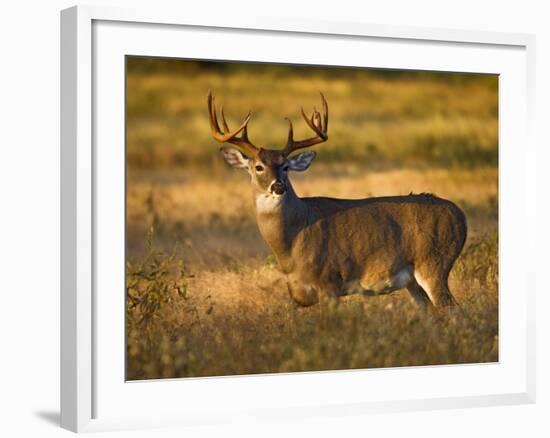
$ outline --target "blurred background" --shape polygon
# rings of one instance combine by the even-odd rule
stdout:
[[[258,144],[270,148],[282,147],[286,143],[287,124],[283,117],[289,117],[294,123],[297,138],[311,134],[300,116],[300,106],[309,111],[313,105],[320,106],[319,90],[326,95],[330,109],[330,141],[320,147],[318,159],[324,162],[345,162],[370,168],[413,167],[469,167],[496,165],[498,157],[498,77],[494,75],[424,72],[239,63],[186,61],[171,59],[128,57],[127,64],[128,165],[130,169],[152,169],[182,167],[194,164],[217,166],[216,146],[209,133],[205,98],[209,88],[224,107],[228,118],[237,126],[250,109],[254,113],[249,128],[249,137]]]
[[[127,56],[127,219],[128,377],[132,379],[450,363],[498,361],[498,77],[494,75],[195,61]],[[296,139],[312,136],[301,116],[300,106],[310,115],[313,106],[321,107],[319,90],[325,95],[329,106],[329,141],[314,147],[318,158],[307,171],[290,175],[298,195],[350,198],[429,192],[453,201],[466,212],[469,229],[466,247],[451,274],[451,288],[465,313],[451,319],[420,319],[404,291],[378,298],[347,297],[329,321],[322,320],[315,309],[295,309],[290,303],[283,276],[257,228],[248,174],[229,167],[219,153],[220,144],[211,137],[206,99],[209,89],[223,106],[230,127],[237,127],[250,109],[253,113],[248,130],[250,140],[260,147],[281,148],[286,142],[288,125],[284,118],[292,119]],[[341,331],[347,332],[349,343],[342,344]]]

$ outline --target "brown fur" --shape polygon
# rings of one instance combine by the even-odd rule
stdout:
[[[278,259],[283,270],[289,278],[289,290],[293,299],[302,306],[318,303],[320,295],[339,296],[347,294],[346,285],[355,281],[370,285],[382,285],[382,290],[373,292],[387,293],[395,290],[391,282],[392,275],[408,269],[423,281],[430,301],[437,306],[455,303],[447,284],[448,275],[465,242],[467,229],[465,216],[459,208],[451,202],[431,195],[416,195],[347,200],[327,198],[298,198],[292,193],[284,206],[276,213],[258,216],[260,231]],[[406,286],[418,303],[424,304],[428,303],[416,278],[412,278]]]
[[[257,209],[257,221],[261,234],[276,256],[283,271],[287,276],[290,296],[298,304],[304,306],[312,305],[327,297],[332,298],[358,292],[368,295],[383,294],[406,288],[416,303],[423,307],[432,304],[438,306],[453,305],[455,301],[448,287],[448,275],[465,242],[467,231],[465,214],[453,203],[430,194],[370,198],[353,200],[318,197],[300,198],[295,194],[286,170],[305,170],[315,156],[311,153],[286,159],[279,151],[261,149],[256,156],[249,158],[236,151],[224,149],[224,156],[232,165],[246,169],[251,177]],[[284,185],[285,191],[281,197],[274,197],[270,190],[275,180]]]

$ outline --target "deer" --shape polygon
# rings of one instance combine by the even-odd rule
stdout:
[[[423,309],[448,308],[458,304],[448,286],[449,274],[464,246],[467,235],[467,225],[465,213],[453,202],[428,193],[352,199],[339,199],[327,197],[301,197],[296,194],[289,177],[289,172],[302,172],[309,168],[317,153],[308,149],[294,155],[296,151],[328,141],[328,103],[321,92],[322,114],[314,107],[311,116],[307,116],[302,106],[300,113],[314,135],[301,140],[294,140],[292,121],[288,117],[288,136],[286,144],[281,150],[255,146],[249,139],[247,129],[253,112],[248,113],[243,122],[234,130],[229,129],[222,104],[220,108],[221,128],[214,97],[209,90],[207,101],[212,136],[219,143],[229,143],[237,148],[224,145],[220,150],[226,162],[234,168],[245,170],[249,174],[252,187],[256,220],[261,235],[272,251],[286,279],[289,295],[296,305],[307,307],[322,302],[337,302],[340,297],[358,293],[368,296],[388,294],[401,289],[407,289],[413,302]]]

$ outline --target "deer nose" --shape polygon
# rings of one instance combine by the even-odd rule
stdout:
[[[285,186],[283,182],[279,180],[275,180],[272,184],[270,188],[271,193],[273,193],[277,195],[282,195],[285,191]]]

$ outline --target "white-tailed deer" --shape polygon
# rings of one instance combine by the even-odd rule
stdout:
[[[299,197],[294,191],[288,176],[288,171],[305,171],[316,157],[315,152],[307,151],[291,156],[294,151],[327,141],[328,105],[322,93],[322,114],[315,109],[308,119],[302,108],[302,116],[315,135],[300,141],[294,141],[292,124],[290,120],[286,147],[280,150],[272,150],[255,146],[248,138],[247,127],[251,112],[236,130],[230,131],[221,106],[221,129],[219,123],[213,95],[208,94],[208,105],[212,135],[219,142],[226,142],[238,146],[239,150],[229,147],[221,147],[225,160],[234,167],[246,170],[250,175],[254,193],[257,222],[262,236],[272,250],[286,276],[290,297],[301,306],[311,306],[325,297],[336,297],[359,292],[367,295],[384,294],[406,287],[416,303],[423,307],[453,305],[455,301],[448,287],[448,276],[465,243],[467,233],[466,216],[454,203],[429,194],[353,199],[337,199],[322,197]]]

